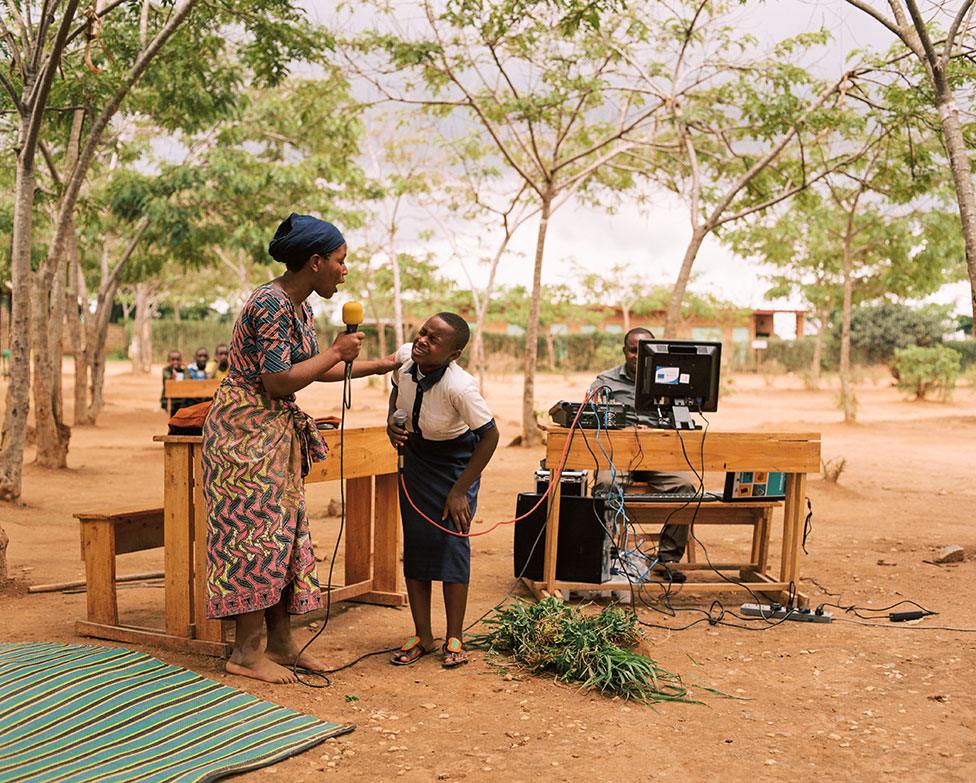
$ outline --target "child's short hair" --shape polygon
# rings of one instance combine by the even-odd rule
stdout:
[[[455,348],[458,350],[463,350],[469,340],[470,334],[470,329],[466,320],[457,314],[452,312],[439,312],[435,317],[441,319],[451,327],[455,335]]]

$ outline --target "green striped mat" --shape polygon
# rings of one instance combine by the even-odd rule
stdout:
[[[270,703],[147,655],[122,648],[42,643],[0,644],[0,782],[71,783],[202,782],[270,764],[300,752],[328,738],[354,730],[352,726],[329,723]]]

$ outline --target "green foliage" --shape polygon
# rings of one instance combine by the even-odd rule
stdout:
[[[471,639],[472,643],[491,652],[509,655],[532,673],[553,672],[561,682],[578,684],[582,689],[598,691],[604,695],[648,703],[670,701],[693,702],[678,676],[664,670],[653,660],[632,650],[642,639],[636,616],[618,607],[610,607],[596,614],[587,614],[580,608],[570,606],[552,597],[539,602],[528,602],[517,599],[507,608],[498,610],[483,622],[490,630]]]
[[[949,306],[931,305],[915,308],[899,303],[886,301],[876,305],[865,305],[855,309],[852,314],[851,325],[851,345],[859,360],[866,363],[886,363],[891,361],[898,349],[910,346],[930,346],[940,342],[945,334],[953,329]]]
[[[814,352],[814,338],[810,337],[794,340],[784,340],[772,336],[768,341],[768,346],[763,355],[763,364],[773,362],[783,367],[787,372],[800,373],[810,370]],[[821,361],[822,367],[826,369],[825,362],[829,357],[825,351]]]
[[[961,372],[960,354],[943,345],[935,345],[927,347],[911,346],[896,350],[893,369],[896,374],[898,388],[914,394],[917,400],[923,399],[931,392],[938,392],[943,401],[948,399]]]
[[[960,356],[961,369],[968,370],[976,366],[976,340],[969,339],[967,340],[953,340],[943,343],[944,346],[957,352]]]

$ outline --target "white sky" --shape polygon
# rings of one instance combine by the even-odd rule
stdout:
[[[663,193],[652,199],[654,205],[640,209],[635,205],[622,206],[613,216],[593,207],[568,203],[550,219],[543,279],[545,283],[566,282],[569,260],[596,271],[612,263],[626,261],[645,272],[652,283],[670,283],[675,277],[691,231],[685,206],[675,197]],[[768,44],[799,32],[827,27],[833,32],[834,43],[819,62],[812,65],[824,76],[839,74],[850,52],[861,47],[887,48],[892,37],[875,22],[840,0],[752,0],[742,13],[742,29]],[[698,254],[691,289],[697,292],[710,292],[746,307],[800,307],[802,302],[770,301],[763,296],[768,285],[762,278],[762,265],[736,256],[714,239],[708,238]],[[537,222],[532,220],[519,230],[511,245],[512,254],[499,265],[497,283],[520,284],[530,288]],[[930,300],[954,304],[959,312],[969,312],[969,285],[965,282],[946,287]],[[325,0],[305,0],[311,19],[327,24],[334,11],[334,4]],[[442,259],[451,256],[447,242],[423,242],[423,249],[435,251]],[[459,264],[453,262],[444,266],[444,272],[464,283],[465,279]],[[348,235],[354,251],[355,231]]]

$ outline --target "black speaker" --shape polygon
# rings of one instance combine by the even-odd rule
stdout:
[[[568,496],[564,494],[561,499],[556,578],[565,581],[599,584],[609,579],[610,546],[603,524],[605,504],[602,498]],[[530,515],[516,522],[514,548],[514,575],[536,580],[542,580],[545,543],[544,527],[548,508],[548,501],[543,501]],[[524,516],[540,500],[541,494],[523,493],[517,496],[516,517]]]
[[[582,496],[586,494],[588,470],[562,471],[561,488],[563,497],[572,496]],[[550,470],[543,468],[535,470],[536,493],[541,494],[547,491],[550,481]]]

